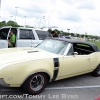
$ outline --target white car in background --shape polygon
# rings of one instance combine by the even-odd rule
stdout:
[[[18,27],[14,27],[8,26],[10,27],[4,27],[0,28],[0,48],[8,48],[8,40],[10,36],[9,35],[10,30],[12,30],[16,37],[16,44],[15,42],[14,47],[34,47],[38,45],[40,43],[45,39],[48,37],[52,37],[50,33],[47,31],[45,31],[41,29],[28,28]]]

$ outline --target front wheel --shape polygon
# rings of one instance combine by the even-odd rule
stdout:
[[[93,75],[97,77],[100,76],[100,65],[98,65],[96,69],[93,71]]]
[[[35,95],[41,93],[45,88],[48,82],[48,80],[47,76],[43,73],[37,73],[31,76],[26,80],[22,86],[23,90],[29,94]]]

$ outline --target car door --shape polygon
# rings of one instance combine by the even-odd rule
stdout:
[[[34,45],[32,43],[36,44],[34,43],[36,42],[32,42],[35,40],[35,37],[31,29],[19,29],[19,33],[18,31],[19,34],[17,42],[17,47],[32,47]]]
[[[4,27],[0,29],[0,48],[8,48],[8,38],[9,34],[8,34],[11,28],[12,27]]]
[[[71,55],[71,52],[70,51],[74,51],[71,49],[73,49],[72,45],[70,49],[69,48],[69,54],[64,56],[63,60],[63,64],[62,68],[63,66],[61,74],[62,78],[64,76],[73,76],[79,74],[84,73],[88,71],[90,66],[90,56],[88,55]]]

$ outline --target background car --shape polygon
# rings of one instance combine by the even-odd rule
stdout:
[[[69,36],[65,36],[66,39],[71,39],[71,37]]]
[[[52,37],[52,36],[48,31],[41,29],[28,28],[24,27],[15,27],[9,26],[7,27],[8,26],[0,28],[0,48],[8,48],[8,41],[10,37],[9,35],[10,31],[10,30],[14,33],[16,37],[16,41],[14,45],[14,47],[34,47],[38,45],[40,43],[45,39],[48,37]]]

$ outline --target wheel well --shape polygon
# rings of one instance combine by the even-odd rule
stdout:
[[[43,73],[47,76],[48,80],[48,83],[50,81],[50,77],[47,73],[43,72],[41,73]]]
[[[97,77],[100,76],[100,72],[99,74],[100,68],[100,64],[98,64],[98,66],[94,69],[93,73],[92,71],[93,76]]]
[[[22,86],[27,79],[33,75],[37,73],[43,73],[47,76],[48,80],[48,83],[50,81],[50,77],[49,74],[48,74],[45,72],[37,72],[35,73],[34,73],[27,77],[21,85],[20,87],[22,87]]]
[[[96,70],[99,65],[100,67],[100,63],[99,63],[94,70],[95,71]]]

